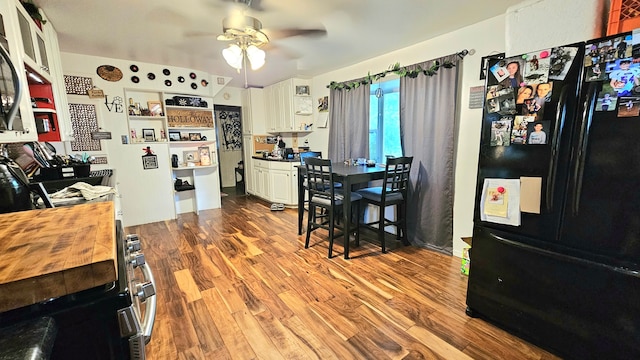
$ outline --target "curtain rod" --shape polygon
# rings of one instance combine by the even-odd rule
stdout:
[[[394,73],[402,77],[406,76],[415,77],[421,73],[428,76],[432,76],[436,74],[440,67],[449,68],[455,66],[452,62],[446,61],[442,64],[436,59],[430,68],[424,69],[417,65],[418,69],[407,69],[413,65],[401,67],[399,63],[391,64],[387,70],[373,75],[369,74],[360,80],[354,80],[340,83],[333,81],[326,88],[341,90],[344,89],[349,90],[356,88],[362,85],[370,84],[384,77],[389,73]],[[469,50],[464,49],[454,54],[441,57],[440,59],[455,55],[462,59],[466,56],[476,54],[474,49]]]

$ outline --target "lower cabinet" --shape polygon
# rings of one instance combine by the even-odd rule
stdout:
[[[253,167],[252,171],[253,183],[253,195],[257,196],[274,203],[280,203],[291,206],[297,205],[297,166],[300,162],[288,162],[253,159]]]

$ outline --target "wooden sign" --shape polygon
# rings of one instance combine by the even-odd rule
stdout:
[[[105,98],[104,91],[100,89],[96,89],[95,86],[93,89],[87,90],[87,94],[89,97],[90,98]]]
[[[210,110],[188,109],[167,109],[167,118],[169,127],[185,127],[212,128],[214,127],[213,118],[213,114]]]

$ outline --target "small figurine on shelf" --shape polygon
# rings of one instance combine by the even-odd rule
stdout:
[[[151,149],[150,146],[146,146],[148,147],[142,149],[144,152],[145,150],[145,155],[154,155],[154,153]]]
[[[161,141],[167,141],[165,134],[165,133],[164,129],[161,129],[160,132],[161,137]]]
[[[135,129],[131,129],[131,141],[132,143],[137,142],[137,138]]]

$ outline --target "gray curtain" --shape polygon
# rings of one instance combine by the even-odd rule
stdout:
[[[357,88],[349,90],[340,90],[334,89],[330,90],[329,105],[329,133],[328,158],[335,162],[342,162],[346,159],[369,158],[369,107],[370,85],[362,85]]]
[[[452,255],[453,244],[454,157],[456,120],[456,104],[459,66],[463,63],[457,54],[436,60],[448,60],[457,65],[450,69],[441,67],[435,76],[420,75],[415,78],[402,77],[400,83],[400,115],[401,139],[405,156],[413,156],[410,191],[407,207],[408,237],[413,245],[431,248]],[[433,64],[433,60],[418,64],[424,69],[428,68]]]

